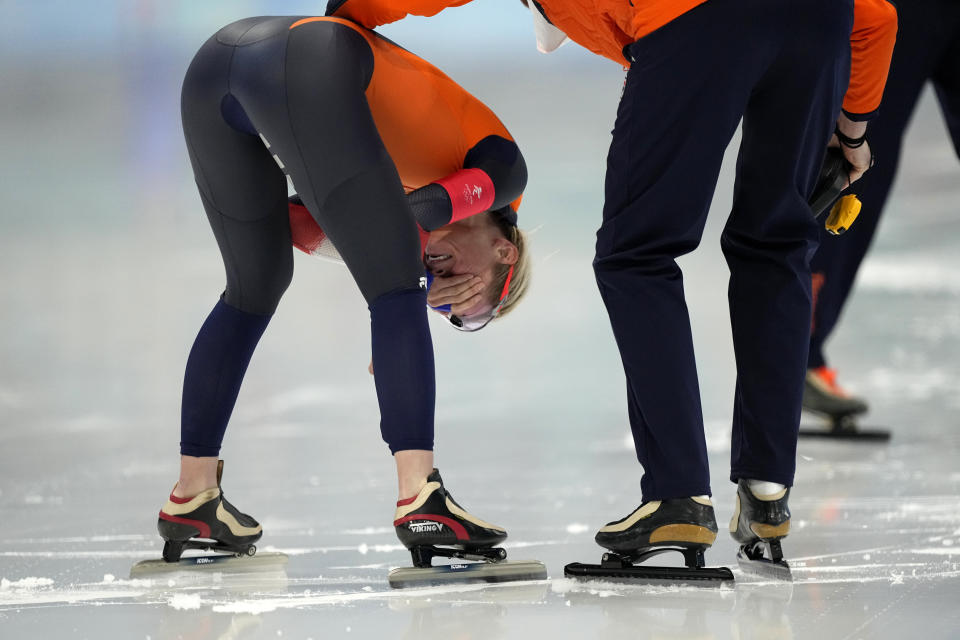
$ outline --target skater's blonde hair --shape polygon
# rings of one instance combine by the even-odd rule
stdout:
[[[511,266],[513,270],[507,295],[494,321],[508,314],[525,295],[528,289],[531,273],[527,237],[517,226],[513,224],[504,216],[491,211],[491,218],[506,239],[517,248],[518,256],[516,263],[512,265],[499,263],[494,266],[494,279],[492,284],[488,289],[488,300],[495,308],[500,302],[500,297],[509,275]]]

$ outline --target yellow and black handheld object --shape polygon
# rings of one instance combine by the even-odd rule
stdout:
[[[825,227],[828,232],[834,235],[839,235],[845,232],[856,219],[861,211],[862,204],[859,200],[856,195],[850,194],[844,196],[833,205],[825,221]]]
[[[851,166],[838,148],[832,147],[827,149],[818,179],[809,203],[816,218],[829,209],[829,213],[825,221],[825,230],[834,235],[840,235],[850,227],[860,213],[861,204],[855,195],[846,195],[834,203],[847,184]]]

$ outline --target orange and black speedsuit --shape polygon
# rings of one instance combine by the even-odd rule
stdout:
[[[381,412],[381,432],[391,451],[433,448],[434,372],[432,345],[426,317],[426,287],[417,222],[427,229],[494,208],[515,224],[515,208],[526,181],[526,168],[515,142],[492,112],[433,66],[365,28],[338,18],[265,17],[242,20],[220,30],[197,53],[184,80],[182,98],[183,129],[201,198],[225,263],[227,282],[223,295],[200,330],[188,360],[184,385],[181,453],[193,456],[216,456],[248,362],[293,275],[291,216],[300,242],[309,243],[321,227],[345,262],[369,306],[375,381]],[[288,208],[287,177],[291,178],[304,206]]]
[[[603,223],[597,234],[595,273],[622,358],[627,380],[629,414],[638,458],[646,471],[641,483],[644,501],[711,494],[699,388],[681,273],[676,258],[697,248],[727,146],[742,119],[742,136],[732,210],[721,239],[730,272],[729,300],[738,375],[734,403],[731,479],[760,479],[792,486],[811,315],[810,259],[817,243],[817,227],[806,203],[841,107],[854,119],[869,119],[878,109],[896,30],[896,11],[884,0],[807,0],[784,3],[757,0],[539,0],[545,17],[578,44],[629,67],[608,157]],[[428,1],[347,0],[331,3],[327,10],[373,26],[412,13],[430,15],[455,2]]]

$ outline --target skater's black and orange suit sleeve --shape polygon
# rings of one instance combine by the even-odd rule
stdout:
[[[428,212],[429,226],[418,216],[421,227],[429,228],[488,210],[508,207],[513,223],[526,181],[526,167],[516,144],[507,129],[490,109],[431,64],[376,33],[349,20],[333,17],[311,17],[293,23],[291,30],[316,21],[337,22],[358,32],[369,44],[374,60],[372,76],[365,93],[376,127],[408,193],[432,186],[431,194],[436,195],[438,185],[444,187],[443,204],[435,197],[414,199],[414,214]],[[301,205],[290,203],[295,245],[316,245],[304,236],[312,228],[320,232]],[[446,208],[437,217],[437,206]]]
[[[700,4],[706,0],[542,0],[538,0],[550,22],[587,49],[623,65],[629,64],[623,53],[625,47]],[[878,109],[885,84],[896,36],[897,16],[894,6],[887,0],[854,0],[854,24],[851,36],[851,79],[843,105],[844,111],[854,119],[866,120],[874,116]],[[398,20],[409,14],[431,17],[447,7],[464,5],[470,0],[331,0],[328,5],[327,14],[350,18],[370,28]]]

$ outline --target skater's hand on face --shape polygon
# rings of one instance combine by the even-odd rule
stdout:
[[[449,304],[451,308],[451,313],[457,315],[473,308],[482,301],[485,285],[480,277],[470,274],[461,274],[456,276],[446,277],[435,277],[427,294],[427,303],[433,307],[437,307]]]
[[[834,134],[828,146],[839,147],[847,160],[852,166],[849,175],[848,186],[860,178],[872,165],[872,154],[868,141],[853,149],[839,142],[838,137]],[[867,126],[865,122],[854,121],[841,114],[837,122],[837,128],[846,136],[852,138],[860,138],[865,134]]]

